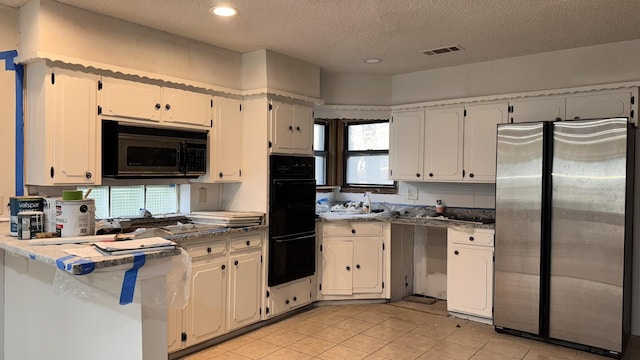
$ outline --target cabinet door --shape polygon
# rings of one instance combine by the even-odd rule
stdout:
[[[357,238],[353,240],[353,293],[382,293],[382,284],[383,280],[382,273],[383,266],[382,245],[382,239],[370,238]]]
[[[349,239],[323,239],[322,252],[322,276],[321,293],[324,295],[351,295],[353,292],[353,254],[354,250],[353,245],[353,241]]]
[[[390,171],[390,178],[394,180],[420,181],[423,179],[424,147],[424,124],[425,114],[423,110],[416,111],[398,112],[393,114],[390,126],[390,147],[389,151]]]
[[[103,77],[102,82],[102,88],[100,92],[102,111],[102,115],[143,120],[160,121],[162,112],[162,88],[159,86],[118,79],[113,78]]]
[[[493,268],[493,248],[477,246],[461,245],[449,243],[447,259],[447,304],[448,310],[461,312],[487,318],[492,318]]]
[[[100,180],[96,165],[97,156],[96,149],[98,145],[96,128],[97,124],[97,88],[98,76],[89,74],[60,69],[54,69],[55,83],[51,85],[53,94],[52,119],[53,131],[47,136],[52,136],[54,157],[51,171],[54,184],[93,184]]]
[[[540,98],[528,99],[510,101],[509,104],[513,108],[510,117],[510,122],[513,123],[562,120],[565,120],[565,113],[566,103],[564,97],[544,97]]]
[[[212,132],[213,136],[210,136],[210,156],[211,166],[209,169],[211,181],[239,181],[241,176],[242,146],[242,118],[240,108],[241,104],[240,100],[218,97],[214,97],[214,122]]]
[[[162,120],[168,122],[192,125],[209,128],[211,127],[212,119],[212,98],[210,95],[171,88],[163,88]]]
[[[229,295],[229,322],[228,327],[229,331],[254,323],[260,320],[261,290],[261,252],[255,252],[246,254],[230,256],[229,261],[230,272]]]
[[[495,182],[496,148],[496,144],[497,124],[506,123],[508,118],[508,103],[494,103],[496,104],[474,105],[470,105],[466,107],[466,115],[464,125],[464,181],[475,182],[483,182],[488,183]]]
[[[311,284],[309,279],[303,279],[303,280],[295,282],[290,285],[290,304],[291,308],[293,308],[304,305],[310,303],[311,299]]]
[[[619,92],[617,93],[607,93],[583,95],[576,95],[567,98],[567,119],[593,119],[615,117],[631,117],[631,92]]]
[[[271,151],[277,153],[291,153],[294,146],[293,142],[294,124],[294,113],[292,104],[285,103],[272,100],[270,113],[271,121],[271,138],[272,146]]]
[[[462,180],[463,164],[464,109],[463,107],[453,107],[455,108],[434,109],[426,111],[425,118],[424,162],[424,179],[430,181],[449,181]]]
[[[183,311],[180,309],[170,308],[168,312],[167,327],[168,333],[167,338],[168,352],[170,353],[182,349],[182,331],[183,327],[182,316]]]
[[[220,259],[218,260],[195,263],[192,267],[191,294],[188,305],[186,309],[186,331],[187,335],[186,346],[190,346],[210,339],[224,333],[226,329],[226,291],[227,287],[226,274],[226,259]]]
[[[311,107],[299,105],[293,105],[293,152],[297,154],[306,154],[310,155],[313,154],[313,132],[314,126],[313,111]]]

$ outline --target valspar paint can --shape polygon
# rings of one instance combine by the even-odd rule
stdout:
[[[95,203],[94,199],[84,199],[82,200],[56,200],[56,231],[60,237],[67,237],[95,235]]]
[[[17,234],[18,238],[26,240],[30,239],[35,238],[37,233],[43,232],[43,225],[44,211],[22,211],[17,214],[18,223],[17,230]]]
[[[9,205],[10,209],[10,236],[18,236],[18,213],[24,211],[43,211],[43,204],[44,200],[43,197],[33,196],[18,196],[16,197],[10,197],[10,201]]]

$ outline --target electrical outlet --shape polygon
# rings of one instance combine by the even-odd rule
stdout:
[[[415,186],[409,185],[408,184],[407,191],[407,199],[410,200],[418,200],[418,190]]]
[[[207,189],[203,187],[204,188],[199,188],[199,202],[206,202],[207,200]]]

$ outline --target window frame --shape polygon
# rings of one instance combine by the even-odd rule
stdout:
[[[362,192],[367,191],[372,193],[385,194],[398,194],[398,184],[395,180],[392,185],[370,186],[372,185],[350,185],[346,184],[346,156],[345,152],[346,146],[346,124],[359,123],[390,122],[390,119],[346,119],[315,119],[314,122],[329,125],[325,130],[329,132],[325,137],[327,153],[326,185],[317,186],[317,192],[332,192],[336,186],[340,186],[340,192]]]

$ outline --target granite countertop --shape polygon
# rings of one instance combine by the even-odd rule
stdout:
[[[84,248],[90,249],[91,244],[77,244],[73,243],[56,245],[30,245],[24,240],[20,240],[15,237],[9,236],[9,222],[0,222],[0,248],[12,254],[18,255],[54,266],[75,275],[87,274],[97,269],[129,264],[133,264],[136,259],[136,254],[113,256],[101,256],[85,258],[68,254],[65,250]],[[218,228],[175,235],[163,236],[165,238],[173,241],[180,245],[186,242],[233,233],[264,229],[269,227],[265,225],[261,225],[243,228]],[[144,252],[146,260],[160,259],[179,255],[184,251],[179,247],[174,249],[149,252]]]

